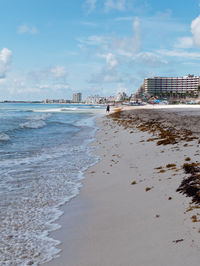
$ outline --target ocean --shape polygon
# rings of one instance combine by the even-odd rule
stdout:
[[[78,194],[81,187],[81,181],[83,178],[83,172],[90,166],[96,163],[98,159],[93,152],[94,147],[88,145],[94,138],[97,129],[95,125],[95,116],[102,113],[105,107],[98,106],[61,104],[13,104],[1,103],[0,106],[0,265],[36,265],[48,261],[58,255],[60,250],[57,247],[59,241],[49,237],[49,232],[59,228],[59,218],[62,214],[60,207]]]

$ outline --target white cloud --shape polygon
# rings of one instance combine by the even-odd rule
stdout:
[[[2,83],[0,78],[0,90],[1,98],[4,94],[4,98],[7,99],[14,96],[16,98],[23,99],[20,97],[25,97],[25,99],[29,98],[29,99],[38,97],[38,99],[42,99],[43,95],[50,95],[54,96],[55,92],[62,94],[62,93],[66,94],[70,89],[70,87],[68,83],[63,79],[62,79],[55,77],[54,73],[50,73],[50,68],[47,75],[44,74],[45,71],[41,71],[41,76],[36,71],[29,72],[28,76],[24,73],[18,73],[17,75],[13,73],[9,74],[8,78],[4,79],[2,79]],[[36,76],[33,76],[35,72]],[[42,76],[42,79],[38,78]],[[57,77],[57,72],[56,75]],[[51,74],[51,79],[50,77]]]
[[[81,22],[81,25],[92,27],[96,27],[97,25],[97,23],[93,22],[92,22],[85,21]]]
[[[0,52],[0,79],[5,78],[7,71],[9,71],[11,67],[12,55],[12,51],[6,48],[3,48]]]
[[[190,36],[185,36],[177,39],[177,41],[175,45],[173,46],[176,48],[187,49],[196,47],[200,47],[200,15],[192,21],[190,27],[192,35]]]
[[[92,74],[91,79],[88,81],[91,83],[97,84],[108,83],[112,83],[121,82],[123,81],[120,74],[117,70],[113,69],[103,68],[100,73],[94,74]]]
[[[182,49],[192,48],[194,44],[193,38],[191,37],[182,37],[178,39],[176,44],[175,45],[176,48],[184,48]]]
[[[197,17],[197,18],[192,21],[191,26],[191,31],[193,35],[194,44],[197,46],[200,46],[200,16]]]
[[[135,18],[132,23],[132,28],[133,34],[129,37],[124,36],[124,37],[112,35],[110,36],[96,36],[96,35],[85,38],[79,39],[79,43],[81,44],[81,48],[88,48],[88,52],[93,54],[94,51],[97,56],[105,59],[106,64],[96,71],[98,72],[92,74],[90,80],[89,78],[89,83],[98,84],[106,84],[111,83],[109,84],[120,83],[128,83],[133,80],[132,76],[129,76],[127,72],[122,74],[122,71],[126,71],[127,67],[130,69],[130,65],[127,65],[133,57],[137,55],[141,47],[141,41],[140,22],[139,18]]]
[[[112,9],[115,9],[121,11],[125,10],[126,0],[106,0],[104,4],[105,10],[107,12],[108,12]]]
[[[50,70],[54,77],[57,78],[65,78],[67,76],[67,72],[66,67],[62,66],[57,66],[55,67]]]
[[[133,58],[131,62],[132,63],[142,64],[144,66],[156,67],[160,67],[168,64],[168,61],[163,59],[159,56],[151,52],[142,52],[140,53],[139,53],[135,56]]]
[[[86,0],[85,3],[85,7],[87,8],[87,12],[88,14],[92,13],[95,9],[96,8],[96,4],[97,0]]]
[[[35,26],[31,26],[29,27],[28,25],[24,24],[20,26],[19,25],[17,32],[17,33],[22,34],[29,34],[33,35],[38,34],[38,31],[36,27]]]
[[[134,33],[132,37],[128,37],[108,36],[98,36],[96,35],[90,36],[86,38],[80,38],[78,39],[79,43],[79,47],[83,48],[86,46],[95,46],[99,49],[104,51],[102,52],[110,53],[111,50],[113,53],[125,56],[131,56],[137,52],[141,47],[141,39],[140,26],[140,22],[139,18],[135,18],[132,25]]]
[[[141,41],[140,30],[140,22],[139,18],[136,18],[133,23],[134,36],[133,40],[136,44],[136,48],[139,49],[141,45]]]
[[[54,67],[50,67],[35,71],[31,71],[27,73],[9,73],[8,77],[4,79],[1,79],[5,82],[0,82],[0,88],[1,96],[5,94],[6,100],[10,96],[30,98],[39,97],[40,100],[41,95],[53,95],[57,92],[62,94],[62,93],[66,94],[70,90],[70,86],[65,78],[67,74],[66,68],[63,66],[56,66]],[[8,62],[7,61],[4,55],[4,61]],[[2,57],[0,53],[0,59]]]
[[[36,71],[32,71],[28,72],[27,77],[30,80],[37,82],[44,80],[55,80],[53,79],[61,80],[66,78],[67,76],[67,71],[65,66],[56,66],[54,67],[49,67],[41,69]]]
[[[106,58],[106,62],[109,69],[115,68],[118,64],[118,60],[116,58],[114,54],[110,53],[106,54],[104,57]]]
[[[181,48],[185,49],[194,47],[195,46],[200,47],[200,15],[191,22],[191,27],[190,25],[192,36],[190,37],[183,37],[178,39],[176,44],[175,45],[176,48]]]
[[[90,36],[86,38],[79,38],[77,39],[80,44],[83,45],[88,45],[92,46],[92,45],[96,46],[99,45],[103,46],[101,45],[105,45],[109,42],[110,38],[108,37],[93,35],[91,36]]]
[[[132,37],[112,37],[110,41],[109,49],[113,51],[114,50],[117,54],[125,56],[125,55],[129,57],[136,53],[136,52],[140,50],[141,46],[141,41],[140,26],[140,22],[139,18],[136,18],[133,22],[133,31],[134,33]]]
[[[118,21],[132,21],[133,19],[133,17],[131,16],[127,16],[129,17],[126,16],[124,17],[118,17],[113,20]]]
[[[58,90],[65,90],[70,88],[71,87],[67,84],[57,83],[53,85],[52,89],[57,91]]]
[[[161,55],[172,57],[179,57],[189,59],[194,59],[199,60],[200,58],[200,53],[196,52],[191,52],[176,50],[158,50],[157,52]]]

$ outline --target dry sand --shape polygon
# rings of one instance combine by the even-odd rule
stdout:
[[[193,162],[199,161],[200,149],[198,142],[199,132],[200,111],[189,111],[174,113],[174,110],[140,110],[128,111],[115,118],[106,117],[98,119],[97,123],[99,127],[96,143],[92,144],[98,147],[96,152],[101,158],[100,162],[88,170],[80,194],[63,208],[65,213],[60,220],[62,228],[52,234],[53,237],[62,241],[60,257],[51,261],[45,265],[80,266],[187,266],[199,266],[200,253],[200,223],[191,219],[195,214],[198,219],[198,208],[187,212],[191,199],[175,191],[186,176],[182,167],[187,157]],[[158,121],[158,124],[172,130],[176,127],[176,133],[174,137],[177,144],[157,145],[159,132],[155,131],[148,132],[144,124],[150,120],[156,128],[154,122]],[[125,122],[137,117],[133,124]],[[189,129],[189,136],[181,133]],[[193,132],[197,139],[190,138]],[[156,139],[149,141],[153,134]],[[165,167],[169,164],[175,164],[175,166]],[[189,123],[185,123],[188,118]]]

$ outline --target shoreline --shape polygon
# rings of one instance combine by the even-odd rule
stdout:
[[[186,157],[190,157],[192,161],[196,159],[194,148],[197,140],[191,140],[188,146],[184,146],[184,141],[164,146],[157,146],[155,140],[147,141],[153,135],[146,131],[141,131],[132,127],[124,129],[124,125],[119,125],[109,118],[105,117],[98,120],[99,128],[96,135],[97,139],[92,145],[97,146],[96,152],[101,158],[100,162],[88,169],[84,175],[83,185],[79,195],[63,207],[64,214],[59,221],[63,228],[50,234],[63,243],[57,247],[62,249],[60,257],[42,265],[67,265],[71,266],[116,265],[158,266],[171,264],[179,266],[192,264],[194,266],[199,265],[198,257],[199,247],[198,223],[192,223],[190,218],[195,211],[186,212],[191,200],[183,195],[175,192],[185,175],[182,166]],[[172,163],[176,164],[175,169],[169,169],[165,166]],[[155,169],[161,167],[163,169]]]

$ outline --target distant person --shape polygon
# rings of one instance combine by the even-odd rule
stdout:
[[[107,113],[111,112],[110,111],[110,107],[111,106],[107,105],[106,110]]]

